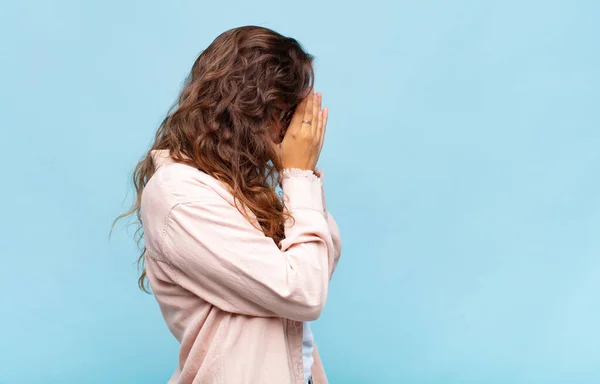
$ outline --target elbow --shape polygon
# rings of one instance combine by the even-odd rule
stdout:
[[[318,292],[314,292],[314,294],[304,296],[304,297],[293,305],[293,309],[288,317],[290,319],[298,321],[313,321],[318,319],[321,315],[325,306],[327,295],[326,287],[323,291]]]
[[[321,315],[322,312],[324,308],[324,305],[320,305],[318,306],[312,307],[303,312],[301,317],[296,320],[301,321],[314,321],[318,319]]]
[[[281,305],[279,309],[276,313],[283,318],[298,321],[314,321],[320,317],[324,309],[328,294],[328,286],[329,280],[326,271],[326,267],[317,271],[319,273],[306,274],[307,277],[297,279],[294,284],[286,284],[286,289],[279,291],[277,295]]]
[[[324,303],[320,303],[313,305],[304,305],[296,310],[289,318],[293,320],[300,321],[315,321],[320,317],[322,312],[324,308]]]

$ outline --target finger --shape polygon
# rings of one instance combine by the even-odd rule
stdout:
[[[318,121],[317,126],[316,133],[318,140],[318,147],[321,148],[321,135],[323,127],[323,110],[320,110],[318,114],[317,121]]]
[[[326,107],[321,111],[322,117],[321,121],[322,121],[320,133],[320,148],[322,148],[324,143],[325,134],[327,126],[328,114],[328,108]]]
[[[307,102],[302,121],[303,120],[306,121],[311,121],[312,119],[313,114],[314,96],[314,89],[311,89],[311,91],[307,97]],[[303,123],[302,126],[308,125],[307,123]],[[307,127],[312,131],[312,126]]]
[[[322,131],[323,125],[323,110],[321,109],[322,103],[322,94],[319,94],[318,107],[317,115],[316,120],[317,121],[315,133],[318,140],[320,141],[321,129]]]
[[[315,98],[313,104],[312,119],[311,117],[312,123],[312,132],[314,135],[318,134],[318,121],[319,113],[321,109],[321,94],[317,92],[316,94],[315,92]]]
[[[307,103],[310,97],[310,91],[308,95],[302,99],[298,105],[297,105],[290,121],[290,128],[292,128],[293,127],[296,131],[301,128],[301,122],[303,118],[305,111]]]
[[[298,104],[290,121],[288,131],[297,132],[301,127],[301,120],[303,119],[304,113],[308,99],[308,95]]]

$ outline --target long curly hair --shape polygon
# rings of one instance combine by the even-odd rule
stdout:
[[[241,213],[278,244],[284,237],[284,224],[286,217],[280,195],[276,191],[279,180],[280,165],[276,148],[273,144],[282,138],[296,106],[309,94],[314,83],[313,56],[304,51],[299,42],[267,28],[255,26],[245,26],[231,29],[218,36],[196,59],[179,97],[159,127],[151,147],[136,166],[132,177],[137,196],[129,211],[119,216],[115,221],[134,214],[138,225],[135,235],[136,241],[141,245],[143,234],[140,210],[142,192],[155,171],[150,152],[156,149],[167,149],[174,160],[194,167],[218,179],[229,188]],[[137,261],[141,274],[138,280],[139,287],[149,293],[144,261],[145,245]],[[246,209],[255,214],[252,220]]]

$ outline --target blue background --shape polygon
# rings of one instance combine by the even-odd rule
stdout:
[[[316,84],[330,110],[328,135],[320,166],[325,169],[328,204],[343,231],[344,249],[323,317],[312,325],[331,383],[600,383],[600,26],[600,1],[371,1],[364,3],[311,1],[299,2],[265,1],[242,2],[72,1],[4,1],[0,7],[0,94],[2,183],[0,311],[0,383],[166,383],[176,365],[178,346],[166,328],[154,300],[136,289],[136,247],[122,223],[109,241],[110,222],[130,204],[129,173],[150,142],[197,54],[222,32],[236,26],[257,23],[298,39],[316,58]]]

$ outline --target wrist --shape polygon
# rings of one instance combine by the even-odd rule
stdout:
[[[314,171],[315,167],[314,166],[312,167],[309,165],[305,164],[283,163],[281,167],[282,171],[284,169],[299,169],[305,171]]]

